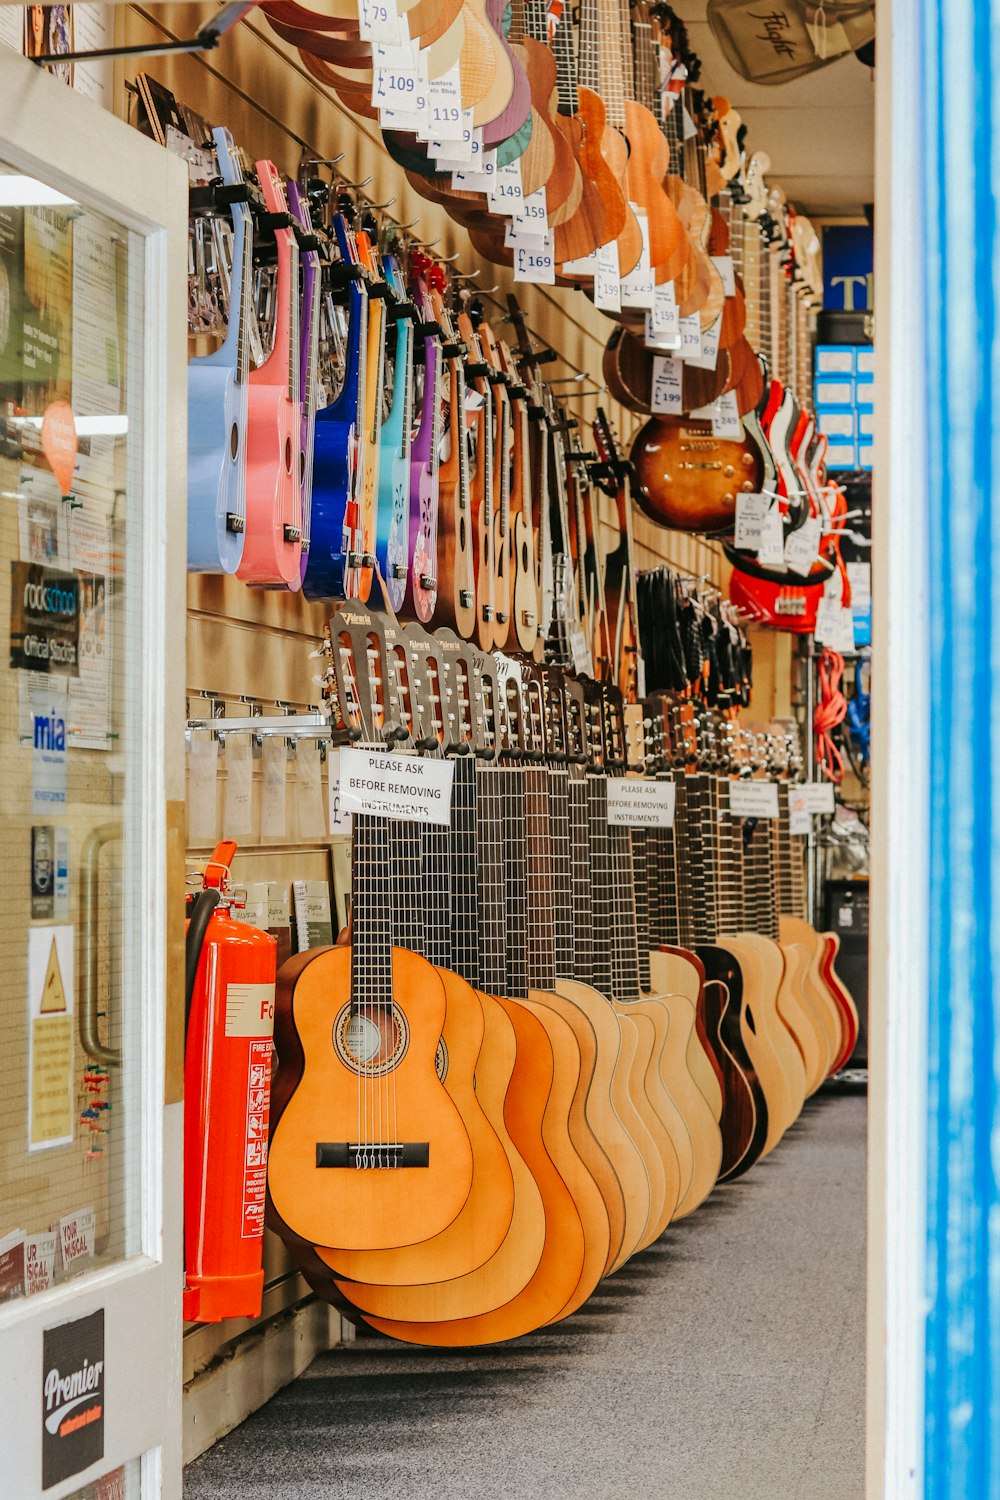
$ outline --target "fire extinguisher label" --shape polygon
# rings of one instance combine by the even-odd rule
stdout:
[[[275,987],[273,983],[228,983],[226,993],[225,1036],[231,1038],[268,1038],[273,1036]]]
[[[263,1236],[266,1181],[271,1057],[272,1043],[268,1040],[255,1040],[250,1043],[248,1073],[245,1162],[244,1171],[241,1239],[255,1239]],[[268,986],[247,986],[264,990]]]

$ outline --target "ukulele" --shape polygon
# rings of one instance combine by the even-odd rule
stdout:
[[[436,319],[429,288],[430,282],[443,289],[443,277],[439,268],[420,258],[416,265],[414,296],[421,318],[416,327],[422,343],[418,372],[420,419],[411,444],[409,499],[409,574],[407,608],[424,625],[433,617],[437,598],[439,477],[442,436],[442,415],[444,404],[444,373],[441,346],[444,332]]]
[[[389,327],[384,365],[388,407],[383,409],[380,434],[375,552],[389,606],[394,613],[403,606],[410,569],[410,505],[414,328],[418,311],[409,299],[396,256],[385,254],[382,262],[391,297],[384,303]]]
[[[244,179],[240,158],[228,130],[221,126],[212,131],[220,181],[206,189],[192,189],[192,209],[204,207],[206,219],[217,238],[224,214],[231,220],[228,320],[224,340],[213,353],[190,359],[188,373],[188,570],[233,573],[238,568],[243,554],[246,514],[246,448],[250,338],[248,320],[251,315],[253,224],[250,206],[251,186]]]
[[[275,1044],[279,1059],[268,1164],[269,1222],[285,1239],[352,1250],[397,1248],[429,1238],[452,1224],[469,1195],[473,1171],[472,1150],[461,1115],[437,1074],[436,1059],[447,1007],[443,983],[426,960],[393,946],[390,910],[384,896],[390,844],[388,819],[362,813],[354,816],[352,843],[352,927],[350,947],[305,950],[287,962],[280,970],[275,1008]],[[348,606],[330,622],[330,638],[338,700],[374,748],[398,742],[406,729],[388,721],[379,624],[375,616]]]
[[[632,470],[630,464],[621,459],[616,440],[604,411],[599,406],[594,423],[594,435],[601,463],[592,471],[604,490],[615,500],[620,538],[617,545],[604,556],[604,594],[610,627],[613,631],[613,655],[614,677],[625,701],[631,702],[644,694],[644,674],[635,608],[635,569],[628,484]]]
[[[529,413],[529,393],[518,377],[512,353],[502,341],[498,345],[499,360],[508,378],[507,395],[511,413],[512,441],[510,499],[511,579],[511,622],[518,650],[527,655],[533,653],[538,639],[537,567],[535,553],[535,532],[532,524]]]
[[[331,222],[332,236],[339,258],[331,261],[324,275],[328,319],[332,325],[341,306],[346,303],[347,313],[343,384],[335,399],[317,412],[315,435],[311,535],[303,592],[309,599],[359,598],[363,545],[360,500],[361,477],[364,467],[363,442],[363,399],[368,386],[369,316],[368,278],[358,256],[347,200],[342,200]]]
[[[441,352],[445,367],[444,379],[448,390],[447,420],[442,442],[444,450],[438,472],[438,576],[437,617],[467,639],[471,639],[476,627],[476,588],[474,558],[474,538],[466,413],[465,346],[456,333],[441,291],[433,290],[431,296],[436,321],[443,330]]]
[[[283,180],[272,162],[260,159],[254,166],[265,207],[260,241],[255,247],[255,258],[274,264],[260,273],[273,317],[258,317],[258,322],[274,328],[269,355],[249,375],[246,534],[237,576],[248,584],[281,584],[298,589],[301,582],[302,511],[301,507],[302,407],[300,392],[300,294],[299,255]]]
[[[466,410],[474,412],[470,433],[475,455],[470,492],[470,520],[472,529],[475,566],[475,638],[482,651],[491,649],[495,638],[496,580],[494,509],[494,409],[492,390],[489,380],[490,366],[485,360],[469,313],[465,310],[457,317],[457,330],[470,355],[465,374],[471,383],[471,393],[466,393]]]
[[[315,430],[317,406],[318,365],[322,280],[322,266],[319,237],[314,233],[308,196],[298,183],[289,178],[287,185],[289,206],[299,240],[302,277],[299,380],[303,406],[301,436],[300,500],[302,521],[299,588],[305,576],[311,540],[311,525]]]

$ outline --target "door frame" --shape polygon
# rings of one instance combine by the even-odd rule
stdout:
[[[142,504],[144,521],[141,567],[137,567],[145,658],[136,751],[142,755],[141,796],[144,812],[141,847],[130,860],[141,945],[142,1001],[140,1152],[140,1254],[0,1309],[0,1435],[5,1491],[24,1500],[40,1495],[42,1331],[100,1308],[105,1308],[105,1457],[99,1464],[44,1492],[47,1500],[57,1500],[123,1463],[142,1458],[142,1496],[178,1500],[181,1494],[181,1354],[183,1103],[183,919],[179,899],[183,884],[184,730],[184,633],[175,629],[185,610],[186,466],[186,255],[188,180],[185,165],[101,108],[7,49],[0,48],[0,158],[144,235]]]

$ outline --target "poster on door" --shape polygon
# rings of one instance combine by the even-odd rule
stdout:
[[[74,1069],[74,928],[69,924],[29,928],[29,997],[28,1149],[32,1152],[70,1144],[74,1138],[75,1112]]]

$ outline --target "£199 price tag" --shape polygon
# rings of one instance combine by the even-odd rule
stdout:
[[[594,282],[594,306],[600,310],[608,312],[618,312],[621,308],[621,283],[619,253],[617,241],[613,240],[598,248],[597,255],[597,266]]]
[[[537,248],[529,248],[519,245],[515,248],[514,278],[515,282],[546,284],[555,284],[554,233],[550,231],[540,240]]]
[[[789,534],[784,547],[784,562],[789,569],[800,576],[807,576],[818,555],[822,529],[822,519],[818,516],[807,518],[799,528]]]
[[[734,545],[739,550],[756,551],[760,544],[762,529],[772,504],[771,496],[759,493],[737,493],[736,498]]]
[[[653,360],[652,411],[656,413],[681,414],[683,410],[683,366],[680,361],[669,357],[656,355]]]

